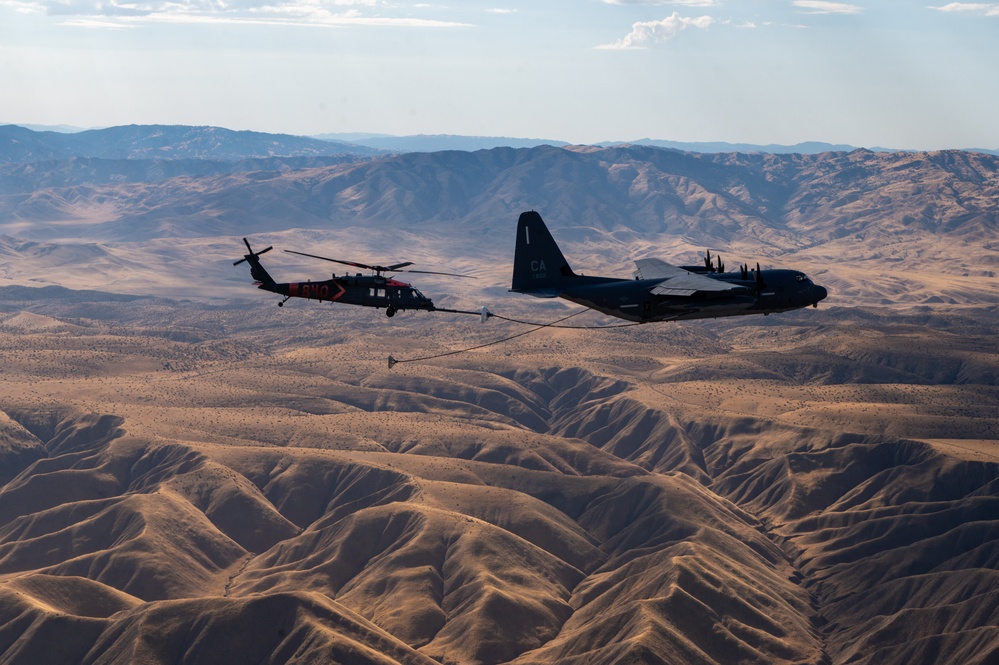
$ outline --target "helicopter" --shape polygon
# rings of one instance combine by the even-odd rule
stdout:
[[[385,266],[336,259],[290,250],[284,252],[332,262],[372,271],[374,274],[364,275],[360,273],[338,276],[334,272],[329,280],[317,281],[278,283],[269,275],[260,262],[259,257],[274,248],[270,246],[262,250],[255,252],[246,238],[243,238],[248,253],[233,263],[234,267],[244,262],[249,263],[251,276],[258,288],[285,296],[278,306],[282,307],[290,298],[295,297],[369,307],[384,308],[387,316],[392,318],[398,311],[407,310],[438,311],[477,314],[481,313],[438,308],[431,300],[410,284],[390,277],[385,277],[385,273],[405,272],[473,278],[473,276],[452,273],[404,269],[414,263],[408,261]]]

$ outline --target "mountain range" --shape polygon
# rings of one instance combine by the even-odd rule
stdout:
[[[0,163],[25,163],[56,160],[74,157],[91,157],[109,159],[137,159],[238,161],[252,158],[346,155],[373,155],[379,152],[362,146],[289,135],[230,130],[224,128],[157,125],[130,125],[68,133],[52,131],[35,131],[15,125],[0,126]]]
[[[482,665],[724,664],[899,665],[946,662],[987,665],[999,658],[999,352],[999,157],[973,152],[696,153],[642,145],[499,147],[396,154],[325,152],[323,142],[265,146],[270,137],[195,128],[135,128],[90,137],[86,154],[33,144],[0,171],[0,662],[94,664],[227,662]],[[634,259],[651,256],[691,265],[709,248],[733,269],[742,262],[802,269],[831,291],[821,307],[777,315],[620,327],[589,311],[556,328],[542,325],[575,312],[573,305],[507,293],[516,216],[528,208],[541,212],[576,272],[630,277]],[[246,237],[277,279],[326,279],[331,265],[279,251],[289,249],[340,259],[470,274],[477,280],[412,274],[413,282],[439,305],[468,310],[485,305],[508,320],[406,311],[391,318],[371,309],[280,298],[256,289],[244,263]]]
[[[434,152],[449,150],[472,151],[502,147],[529,148],[544,145],[563,147],[571,144],[563,140],[441,134],[401,136],[352,132],[318,134],[310,137],[234,130],[207,126],[136,125],[86,130],[63,127],[1,125],[0,130],[0,162],[45,161],[73,156],[88,157],[142,159],[199,159],[235,161],[265,157],[286,157],[348,155],[372,156],[385,153]],[[593,144],[601,147],[641,145],[701,153],[728,153],[812,154],[854,151],[858,146],[812,141],[789,145],[716,142],[686,142],[646,138],[625,141],[603,141]],[[967,151],[996,155],[999,150],[976,148]],[[900,152],[891,148],[869,147],[873,152]]]
[[[461,267],[498,286],[507,280],[512,224],[523,209],[540,210],[578,269],[612,273],[630,270],[630,260],[652,255],[683,264],[695,263],[705,247],[724,254],[732,267],[741,262],[799,266],[834,289],[832,303],[841,298],[857,303],[996,303],[996,197],[999,190],[999,157],[969,152],[908,153],[838,152],[813,155],[699,154],[643,146],[539,148],[411,153],[366,159],[353,157],[271,157],[238,162],[81,158],[0,166],[0,253],[23,260],[7,265],[7,278],[98,288],[149,289],[166,296],[206,292],[200,285],[211,282],[220,298],[241,282],[225,261],[248,234],[291,249],[362,261],[416,260],[425,265]],[[448,285],[459,291],[474,287]]]

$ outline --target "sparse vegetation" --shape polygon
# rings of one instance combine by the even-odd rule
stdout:
[[[51,655],[50,646],[15,628],[22,621],[55,626],[65,615],[90,617],[87,630],[65,641],[65,659],[77,659],[100,643],[106,654],[136,646],[172,653],[172,634],[191,634],[188,649],[208,654],[225,642],[237,657],[296,652],[303,644],[328,655],[340,645],[408,663],[611,663],[627,657],[668,662],[848,662],[904,663],[922,657],[913,645],[933,644],[967,663],[986,662],[998,646],[988,632],[999,581],[988,564],[999,552],[993,530],[999,466],[999,368],[989,316],[965,318],[960,336],[911,325],[911,319],[857,324],[858,309],[806,313],[815,324],[728,321],[600,332],[558,331],[522,338],[511,356],[489,351],[386,370],[383,355],[402,342],[388,334],[309,313],[294,335],[262,305],[222,312],[193,303],[105,304],[101,311],[116,327],[77,315],[80,305],[58,301],[30,305],[7,301],[0,316],[0,456],[5,480],[0,495],[0,615],[5,657],[19,663]],[[411,348],[460,346],[482,333],[474,327],[445,339],[437,327],[408,329]],[[162,334],[162,319],[184,321],[184,338]],[[130,627],[141,617],[162,625],[154,637]],[[886,623],[906,639],[887,638]]]

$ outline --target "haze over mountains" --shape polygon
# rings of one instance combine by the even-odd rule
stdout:
[[[304,142],[268,152],[257,141],[206,143],[197,132],[168,147],[147,139],[157,128],[131,128],[137,144],[114,157],[72,154],[0,164],[0,660],[17,663],[235,662],[452,663],[992,663],[999,657],[999,347],[994,333],[999,314],[999,157],[958,151],[928,153],[698,154],[645,146],[551,146],[387,155],[323,154]],[[577,271],[628,276],[640,256],[691,264],[707,246],[733,268],[742,261],[803,269],[832,292],[819,309],[772,316],[598,330],[550,329],[464,354],[418,359],[498,341],[525,327],[446,314],[403,313],[389,320],[379,311],[297,301],[281,308],[249,282],[241,241],[362,261],[417,261],[416,267],[473,273],[477,281],[413,275],[438,305],[480,306],[538,322],[565,315],[567,304],[507,295],[515,220],[525,208],[541,211]],[[278,279],[326,278],[329,266],[274,250],[262,259]],[[590,313],[578,325],[610,323]],[[387,354],[408,362],[387,369]]]
[[[133,125],[80,131],[72,133],[30,130],[16,125],[0,126],[0,162],[33,162],[78,157],[94,157],[108,159],[202,159],[228,161],[275,156],[325,156],[333,154],[373,155],[379,152],[364,147],[297,136],[268,134],[248,131],[235,131],[223,128],[156,125]]]
[[[305,137],[230,130],[224,128],[152,125],[84,129],[61,126],[51,127],[28,125],[0,124],[0,146],[6,146],[7,155],[0,151],[0,160],[46,159],[72,154],[79,156],[118,157],[126,154],[130,157],[220,159],[238,159],[246,157],[345,154],[373,155],[381,153],[436,152],[450,150],[471,151],[501,147],[528,148],[544,145],[564,147],[568,142],[552,138],[530,138],[451,135],[447,134],[399,136],[356,132],[328,133]],[[646,138],[610,140],[593,144],[605,147],[620,145],[642,145],[702,153],[742,152],[780,154],[816,154],[824,152],[846,152],[854,150],[859,146],[810,141],[790,145],[720,142],[688,142]],[[999,155],[999,150],[978,147],[965,150]],[[866,146],[874,152],[896,152],[892,148]],[[312,139],[317,139],[334,145],[315,144]],[[59,135],[78,135],[64,138]]]
[[[855,303],[995,303],[997,157],[968,152],[910,153],[837,152],[814,155],[700,154],[636,146],[540,148],[405,154],[365,160],[352,156],[250,157],[261,149],[233,155],[236,161],[73,158],[0,165],[0,231],[4,254],[22,260],[6,268],[6,277],[19,283],[52,283],[125,292],[192,296],[211,282],[213,294],[228,298],[243,282],[227,263],[242,236],[261,234],[260,241],[302,250],[304,245],[353,260],[407,260],[471,270],[499,288],[506,282],[512,242],[510,228],[521,210],[536,209],[543,213],[578,270],[630,273],[632,260],[650,255],[690,264],[705,247],[724,254],[730,266],[759,260],[765,265],[798,265]],[[311,269],[282,255],[273,255],[277,271]],[[233,237],[231,249],[208,238]],[[129,280],[114,266],[128,266]],[[501,296],[503,288],[480,295]],[[118,149],[133,155],[147,151]]]

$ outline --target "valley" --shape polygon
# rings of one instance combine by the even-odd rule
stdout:
[[[14,661],[52,654],[43,635],[59,630],[65,661],[110,662],[127,653],[151,663],[271,654],[277,660],[423,663],[802,662],[931,662],[942,649],[966,662],[986,662],[999,646],[990,610],[999,591],[994,571],[999,433],[999,370],[990,316],[931,317],[931,325],[961,326],[958,333],[929,329],[916,316],[874,326],[856,319],[878,313],[837,308],[746,320],[647,325],[625,330],[546,330],[482,351],[386,368],[387,353],[410,357],[499,337],[501,327],[409,314],[389,320],[365,310],[330,313],[324,306],[279,309],[250,301],[224,306],[67,292],[45,301],[5,299],[0,324],[3,489],[0,493],[0,591],[5,597],[0,643]]]
[[[161,663],[192,662],[501,664],[742,663],[834,664],[993,663],[999,655],[999,345],[994,334],[999,313],[999,162],[994,155],[957,151],[927,153],[695,154],[644,146],[546,146],[388,155],[369,149],[332,153],[317,140],[133,125],[77,148],[21,141],[0,174],[0,660],[13,663]],[[819,307],[781,314],[623,327],[592,311],[538,331],[516,322],[445,313],[383,311],[278,297],[255,289],[245,265],[234,266],[248,237],[279,281],[328,279],[332,266],[279,251],[289,249],[349,260],[470,274],[477,280],[413,274],[413,283],[440,307],[491,312],[540,324],[567,317],[576,306],[508,293],[516,218],[530,208],[541,212],[577,273],[630,277],[636,258],[696,265],[707,248],[726,262],[801,269],[831,292]],[[166,134],[176,137],[177,159],[161,159]]]

